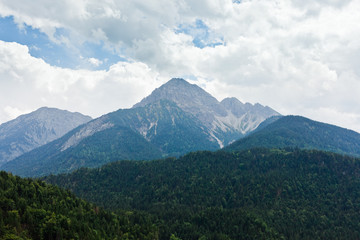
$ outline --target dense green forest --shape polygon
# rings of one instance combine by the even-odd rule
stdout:
[[[332,125],[314,121],[300,116],[288,116],[280,117],[276,116],[265,121],[252,133],[246,137],[239,140],[224,148],[228,151],[238,151],[256,147],[275,148],[282,148],[289,147],[307,149],[315,149],[328,151],[360,157],[360,134],[354,131]]]
[[[122,212],[117,215],[96,206],[78,198],[68,191],[63,190],[58,187],[50,185],[38,180],[24,179],[1,171],[0,174],[0,239],[6,239],[10,240],[21,239],[35,239],[39,240],[44,239],[49,240],[54,239],[158,239],[158,228],[150,222],[150,218],[146,215],[135,212]]]
[[[46,177],[46,181],[69,189],[79,196],[109,209],[141,210],[147,212],[156,218],[160,239],[167,239],[173,234],[182,239],[344,239],[360,239],[360,159],[321,151],[292,149],[283,150],[253,149],[240,152],[194,152],[178,159],[173,158],[153,161],[121,161],[107,165],[97,169],[81,169],[73,173]]]

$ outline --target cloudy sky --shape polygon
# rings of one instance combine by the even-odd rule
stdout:
[[[57,1],[43,0],[0,0],[0,123],[4,122],[43,106],[55,107],[83,113],[95,117],[122,108],[128,108],[150,93],[154,89],[173,77],[182,77],[201,86],[219,100],[233,95],[243,102],[260,103],[271,107],[283,114],[294,114],[360,131],[360,0],[241,0],[236,1],[228,0],[103,0],[61,0]]]

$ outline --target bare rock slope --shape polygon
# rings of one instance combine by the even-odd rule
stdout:
[[[62,136],[69,131],[80,125],[85,123],[91,120],[91,117],[80,114],[54,108],[43,107],[29,114],[22,115],[15,119],[0,125],[0,165],[1,165],[31,150],[54,140]]]
[[[155,90],[147,97],[140,102],[134,105],[133,108],[142,107],[162,99],[166,99],[175,102],[183,111],[190,113],[200,120],[206,127],[213,138],[219,145],[221,147],[225,146],[249,133],[258,127],[261,122],[272,116],[280,115],[279,113],[269,107],[257,103],[253,105],[249,103],[244,104],[235,98],[226,98],[220,102],[214,97],[198,86],[194,84],[189,83],[183,79],[179,78],[173,78],[168,82]]]

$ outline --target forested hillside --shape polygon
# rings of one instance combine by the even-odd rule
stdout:
[[[71,174],[47,177],[46,181],[72,190],[77,195],[110,209],[143,210],[160,219],[160,235],[164,240],[173,233],[182,239],[248,239],[356,239],[360,238],[359,224],[360,198],[360,159],[314,150],[282,150],[254,149],[235,153],[219,152],[200,152],[192,153],[178,159],[171,159],[151,161],[122,161],[110,164],[97,169],[81,169]]]
[[[69,192],[37,180],[25,179],[2,172],[0,174],[0,239],[36,239],[40,240],[61,239],[158,239],[158,230],[145,215],[129,212],[118,215],[105,210],[78,198]]]
[[[274,117],[265,121],[252,133],[246,137],[238,140],[225,148],[226,151],[237,151],[256,147],[279,148],[289,147],[307,149],[315,149],[328,151],[360,157],[360,134],[354,131],[328,124],[311,120],[300,116],[285,116],[283,117]]]

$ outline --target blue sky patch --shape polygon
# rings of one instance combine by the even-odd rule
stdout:
[[[184,33],[193,37],[193,43],[196,47],[200,48],[209,47],[214,47],[218,45],[223,45],[224,41],[223,37],[218,36],[212,32],[211,31],[209,27],[200,19],[197,19],[194,24],[188,25],[180,25],[176,31],[176,33]]]
[[[107,69],[113,64],[120,61],[126,61],[126,59],[119,57],[115,51],[105,48],[103,43],[93,43],[85,42],[80,46],[68,46],[60,41],[64,38],[69,38],[69,32],[62,28],[56,29],[53,37],[56,42],[52,41],[46,34],[25,24],[20,29],[14,21],[13,17],[6,17],[4,18],[0,18],[0,40],[8,42],[16,42],[20,44],[28,46],[31,56],[42,59],[50,65],[66,68],[77,69],[90,69],[92,70]],[[98,64],[95,64],[89,60],[90,58],[99,59]]]

